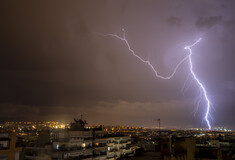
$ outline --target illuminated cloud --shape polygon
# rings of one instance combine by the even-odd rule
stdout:
[[[218,16],[204,17],[200,16],[196,22],[196,26],[200,28],[210,28],[217,24],[220,24],[218,23],[222,22],[222,16]]]

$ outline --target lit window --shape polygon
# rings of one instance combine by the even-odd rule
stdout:
[[[57,144],[56,147],[57,151],[59,148],[59,144]]]
[[[82,147],[85,148],[86,146],[86,144],[84,143],[82,143]]]

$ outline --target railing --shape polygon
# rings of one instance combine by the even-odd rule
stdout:
[[[69,140],[69,138],[61,138],[57,139],[53,139],[53,142],[68,142]]]
[[[107,144],[98,144],[100,145],[95,145],[95,147],[107,147]]]
[[[86,150],[92,148],[91,146],[88,146],[84,148],[82,147],[59,147],[59,149],[53,151],[73,151]]]

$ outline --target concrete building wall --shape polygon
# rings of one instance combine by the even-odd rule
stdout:
[[[174,152],[177,153],[182,153],[186,152],[187,154],[186,153],[187,157],[187,160],[194,160],[195,158],[194,159],[195,155],[195,150],[196,142],[195,138],[191,137],[189,138],[185,138],[181,140],[182,139],[176,139],[174,145]]]
[[[15,134],[7,134],[7,139],[8,138],[9,138],[9,142],[7,142],[7,146],[8,145],[6,149],[4,149],[0,150],[0,156],[3,160],[5,156],[6,157],[7,157],[8,160],[12,160],[19,159],[19,154],[16,152],[21,152],[22,150],[22,148],[16,146],[16,140],[17,138]],[[6,135],[5,133],[4,135],[0,136],[4,138]],[[5,142],[4,143],[5,145]]]

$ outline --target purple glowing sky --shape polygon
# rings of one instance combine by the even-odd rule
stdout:
[[[201,36],[203,40],[193,50],[192,60],[194,64],[194,70],[196,74],[206,88],[213,107],[211,111],[213,118],[212,122],[213,126],[233,126],[235,119],[233,115],[234,111],[235,79],[233,72],[234,62],[235,20],[234,16],[235,4],[232,0],[228,1],[197,1],[169,1],[165,0],[155,1],[120,1],[106,0],[94,2],[95,1],[80,1],[60,2],[56,1],[44,2],[1,2],[0,9],[1,24],[0,29],[1,36],[0,55],[1,82],[2,86],[0,92],[0,117],[1,121],[10,120],[49,120],[70,121],[75,116],[83,114],[89,123],[96,124],[113,124],[147,126],[155,126],[154,119],[161,118],[163,126],[190,127],[207,127],[202,121],[205,111],[204,102],[201,102],[195,115],[200,91],[195,82],[191,81],[191,87],[187,87],[190,82],[190,77],[183,95],[182,89],[189,73],[188,63],[183,63],[176,75],[170,80],[156,79],[152,71],[129,53],[124,43],[111,38],[105,38],[93,33],[110,33],[122,35],[122,28],[126,29],[126,37],[132,48],[139,56],[146,60],[150,60],[152,65],[157,69],[160,75],[165,76],[169,75],[177,64],[189,52],[182,47],[193,43]]]

